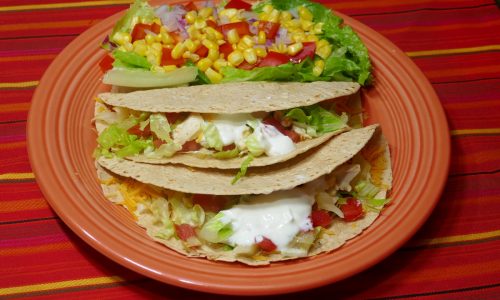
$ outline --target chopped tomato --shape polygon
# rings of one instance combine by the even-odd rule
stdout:
[[[208,53],[208,48],[203,45],[200,46],[200,47],[195,53],[200,56],[200,58],[206,57]]]
[[[245,2],[240,0],[230,0],[228,4],[226,4],[225,8],[231,8],[238,9],[251,10],[251,4]]]
[[[175,43],[178,43],[183,41],[183,39],[179,31],[174,31],[176,32],[169,32],[169,35],[174,39]]]
[[[228,200],[226,197],[222,196],[212,195],[194,194],[192,198],[192,200],[193,204],[197,204],[201,206],[205,211],[218,212],[222,210],[225,206]]]
[[[157,24],[158,23],[154,23],[152,24],[151,25],[151,31],[156,34],[159,34],[161,29],[161,25]]]
[[[268,117],[263,120],[263,123],[273,126],[279,131],[283,134],[287,136],[295,143],[299,142],[301,140],[300,135],[295,132],[295,131],[285,128],[280,122],[280,121],[272,117]]]
[[[142,131],[140,128],[140,124],[138,124],[128,129],[127,132],[130,134],[132,134],[146,138],[152,135],[151,134],[149,123]]]
[[[259,21],[258,28],[259,31],[264,31],[267,39],[274,39],[279,29],[280,25],[279,23],[264,21]]]
[[[174,226],[177,234],[180,239],[184,241],[186,241],[190,238],[197,235],[196,234],[196,233],[194,229],[195,228],[188,224],[183,224],[177,225],[175,224]]]
[[[112,65],[114,61],[114,58],[109,55],[106,54],[101,61],[100,60],[99,66],[102,72],[105,72],[111,69],[112,69],[113,65]]]
[[[185,59],[181,57],[181,58],[176,59],[172,58],[171,53],[172,50],[167,48],[163,48],[162,50],[161,65],[172,65],[181,66],[185,63]]]
[[[185,152],[196,151],[200,149],[201,149],[201,145],[194,140],[190,141],[188,141],[183,144],[182,147],[181,152]]]
[[[134,27],[131,34],[132,40],[132,42],[139,40],[144,39],[147,34],[147,31],[150,31],[156,34],[160,33],[160,29],[161,27],[160,25],[155,23],[151,24],[149,24],[137,23]]]
[[[225,35],[223,36],[227,36],[227,32],[232,29],[235,29],[238,33],[241,38],[245,35],[249,35],[251,34],[248,23],[244,21],[239,21],[241,22],[237,22],[220,25],[220,31]]]
[[[184,9],[185,7],[186,11],[191,11],[195,10],[196,11],[197,9],[196,5],[191,1],[186,4],[184,4]]]
[[[207,26],[211,27],[215,29],[218,29],[218,25],[215,21],[211,20],[206,20],[206,22]]]
[[[354,221],[358,219],[363,216],[364,212],[360,201],[354,198],[347,198],[347,203],[341,206],[340,208],[344,215],[344,220],[347,221]]]
[[[259,62],[258,60],[257,62],[253,64],[249,64],[248,62],[244,61],[239,65],[238,66],[239,69],[247,70],[251,70],[257,66]]]
[[[153,140],[153,144],[157,150],[161,145],[162,145],[166,143],[166,142],[160,139],[156,138]]]
[[[266,252],[271,252],[277,249],[277,246],[269,239],[265,237],[262,238],[264,239],[256,244],[260,247],[260,249]]]
[[[258,67],[272,66],[276,66],[284,64],[289,62],[289,58],[287,55],[280,53],[272,51],[271,51],[259,62]]]
[[[301,136],[299,134],[292,130],[286,130],[285,136],[286,135],[295,143],[297,143],[301,141]]]
[[[292,57],[290,57],[290,61],[294,62],[295,63],[299,63],[307,57],[314,59],[315,52],[316,48],[316,43],[314,42],[303,42],[303,48],[299,53]]]
[[[225,43],[219,46],[219,52],[224,54],[224,56],[227,60],[228,55],[233,52],[233,49],[232,45],[228,42]]]
[[[182,113],[168,112],[170,113],[165,113],[165,115],[169,123],[169,124],[173,124],[180,118],[181,114]]]
[[[236,148],[236,145],[234,143],[229,145],[223,146],[222,150],[225,151],[227,151],[232,150]]]
[[[327,227],[331,224],[332,220],[332,218],[328,211],[324,210],[313,210],[311,213],[311,220],[314,227],[319,226],[326,228]]]

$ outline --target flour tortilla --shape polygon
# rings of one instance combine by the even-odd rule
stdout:
[[[126,107],[137,111],[156,112],[189,112],[226,114],[249,113],[260,111],[270,112],[312,105],[328,99],[332,99],[353,94],[359,90],[360,84],[353,82],[312,82],[308,83],[292,82],[243,82],[239,83],[231,83],[170,88],[158,89],[125,93],[101,93],[97,97],[108,105]]]
[[[220,195],[267,194],[277,190],[287,190],[308,182],[329,173],[338,166],[344,163],[350,159],[363,148],[373,135],[378,125],[373,125],[353,130],[337,136],[320,146],[284,162],[263,167],[249,168],[246,175],[234,184],[230,184],[235,174],[234,170],[223,170],[199,168],[189,168],[177,165],[156,165],[140,163],[117,158],[108,158],[102,157],[97,160],[99,164],[110,171],[121,176],[133,178],[141,182],[172,190],[188,193]]]
[[[181,240],[175,238],[163,239],[157,237],[157,234],[161,229],[155,221],[153,216],[149,214],[146,209],[144,212],[138,216],[137,221],[139,225],[146,229],[149,236],[156,241],[165,245],[169,248],[187,256],[205,258],[212,260],[231,262],[239,262],[253,266],[266,265],[272,262],[301,258],[298,257],[285,256],[279,253],[270,254],[266,256],[252,257],[236,255],[231,251],[226,251],[220,248],[216,248],[204,245],[198,248],[187,248]],[[321,253],[330,252],[344,245],[348,240],[353,238],[360,234],[375,221],[380,213],[368,211],[362,219],[352,222],[345,222],[338,218],[334,218],[333,222],[327,229],[322,231],[319,237],[312,246],[307,256],[315,256]],[[387,142],[379,130],[378,130],[370,141],[359,154],[372,165],[370,176],[373,183],[382,189],[376,198],[387,198],[387,191],[391,189],[392,183],[392,173],[389,149]],[[116,204],[123,204],[123,198],[119,192],[119,184],[115,183],[111,184],[101,184],[106,197]],[[117,176],[97,165],[98,175],[103,182]]]

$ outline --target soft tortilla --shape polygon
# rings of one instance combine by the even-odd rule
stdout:
[[[250,113],[260,111],[275,111],[312,105],[327,99],[331,99],[356,93],[360,87],[359,83],[351,82],[313,82],[309,83],[289,82],[242,82],[240,83],[231,83],[170,88],[130,92],[132,93],[102,93],[97,96],[107,105],[127,107],[134,110],[152,112],[187,112],[232,114],[241,113]]]
[[[155,236],[162,229],[154,222],[154,218],[145,211],[137,220],[138,224],[146,229],[149,236],[156,241],[180,253],[190,257],[205,257],[212,260],[231,262],[239,262],[253,266],[266,265],[272,262],[281,261],[299,258],[300,257],[286,257],[279,253],[274,253],[264,257],[254,257],[240,256],[236,255],[230,251],[226,251],[203,245],[202,247],[193,249],[185,247],[182,241],[175,238],[165,239],[161,239]],[[371,211],[366,213],[362,219],[352,222],[345,222],[338,218],[334,218],[332,223],[328,229],[323,231],[320,236],[313,245],[308,254],[309,257],[317,255],[321,253],[333,251],[345,244],[348,240],[353,238],[360,234],[375,221],[379,214]],[[372,167],[370,174],[372,181],[376,185],[383,189],[376,198],[386,198],[386,192],[392,187],[392,173],[389,149],[387,142],[379,130],[378,130],[366,146],[360,153],[364,158],[369,161]],[[119,192],[119,185],[115,183],[113,184],[102,184],[102,186],[105,196],[114,203],[119,204],[124,201]],[[116,175],[110,173],[97,165],[98,175],[103,182]]]
[[[102,157],[97,160],[99,164],[110,171],[121,176],[133,178],[141,182],[172,190],[188,193],[220,195],[267,194],[277,190],[290,189],[313,180],[330,172],[337,167],[350,159],[363,148],[373,135],[378,125],[372,125],[364,128],[349,131],[329,140],[324,144],[287,161],[269,166],[263,167],[250,168],[245,176],[232,186],[231,182],[236,173],[231,170],[223,170],[191,168],[175,165],[156,165],[139,163],[117,158],[108,158]]]

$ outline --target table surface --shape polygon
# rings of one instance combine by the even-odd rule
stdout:
[[[444,192],[434,212],[419,232],[403,247],[375,266],[355,276],[331,285],[295,294],[301,296],[340,298],[458,298],[483,299],[500,298],[500,10],[492,0],[411,0],[353,1],[341,0],[329,3],[333,8],[360,21],[381,33],[404,51],[422,70],[434,87],[445,110],[449,122],[452,147],[450,172]],[[127,298],[234,298],[190,291],[160,283],[135,273],[107,259],[72,233],[51,209],[40,191],[29,163],[26,145],[26,122],[32,96],[43,73],[64,47],[84,31],[101,20],[128,7],[130,0],[71,1],[65,0],[0,0],[0,296],[12,298],[30,297],[102,299]]]

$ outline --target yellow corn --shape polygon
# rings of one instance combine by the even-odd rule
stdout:
[[[145,39],[146,43],[149,45],[153,44],[155,41],[155,37],[153,35],[149,34],[147,34],[144,39]]]
[[[332,46],[328,44],[322,47],[316,49],[315,53],[322,58],[325,59],[330,56],[330,55],[332,51]]]
[[[205,72],[206,75],[212,83],[218,83],[222,80],[223,76],[221,74],[209,67]]]
[[[218,58],[220,59],[218,59],[214,61],[212,67],[213,65],[213,68],[217,70],[217,72],[218,70],[219,72],[222,67],[228,66],[228,62],[224,59]]]
[[[296,19],[292,19],[292,20],[287,21],[282,24],[288,29],[288,30],[296,28],[300,28],[301,26],[300,21]]]
[[[313,26],[312,33],[317,34],[322,34],[322,28],[324,23],[320,22],[321,23],[317,23]]]
[[[113,37],[113,41],[114,41],[119,45],[123,45],[128,42],[131,42],[131,35],[127,33],[119,32],[117,32]]]
[[[196,62],[200,60],[200,56],[195,53],[190,53],[189,57],[188,57],[191,61]]]
[[[250,48],[254,46],[254,41],[249,35],[245,35],[241,40],[241,42],[247,46],[247,48]]]
[[[227,59],[230,64],[234,66],[238,66],[240,64],[244,61],[244,57],[242,52],[238,50],[235,50],[229,54]]]
[[[151,69],[151,71],[159,73],[164,73],[165,71],[163,67],[155,65],[155,67],[154,65]]]
[[[190,58],[190,57],[192,53],[189,51],[185,51],[182,55],[182,57],[187,59]]]
[[[266,33],[263,31],[259,31],[258,34],[257,43],[260,44],[265,44],[266,42]]]
[[[268,4],[263,7],[263,12],[268,13],[266,14],[270,14],[274,9],[272,5]]]
[[[295,55],[300,52],[303,48],[303,44],[300,42],[292,44],[287,47],[287,53],[290,55]]]
[[[147,54],[146,58],[149,63],[153,65],[160,65],[161,57],[156,55],[152,52],[151,52]]]
[[[325,64],[324,60],[319,59],[315,61],[313,69],[313,75],[318,76],[320,76],[324,69]]]
[[[227,33],[227,36],[229,43],[234,44],[238,43],[240,39],[239,35],[236,29],[232,28],[234,29],[230,29]]]
[[[305,33],[301,32],[296,32],[298,33],[293,33],[291,36],[291,40],[295,42],[303,42],[306,38],[306,37]]]
[[[259,57],[265,57],[267,54],[267,52],[265,48],[263,47],[257,47],[256,49],[255,47],[256,55]]]
[[[316,35],[312,34],[308,34],[310,35],[306,35],[305,41],[310,42],[318,42],[319,40],[319,39]]]
[[[165,65],[167,66],[163,66],[163,68],[165,72],[169,72],[173,71],[177,69],[177,66],[175,65]]]
[[[214,43],[214,42],[207,39],[203,39],[205,40],[202,40],[202,44],[209,49],[214,49],[218,50],[219,47],[217,43]]]
[[[279,21],[280,15],[280,11],[279,11],[275,9],[276,10],[274,10],[269,14],[268,21],[276,23]]]
[[[190,11],[186,13],[185,18],[186,22],[189,24],[194,24],[194,23],[196,20],[197,16],[197,12],[193,10],[194,11]]]
[[[151,47],[154,51],[158,52],[162,51],[162,47],[161,43],[156,42],[152,44]]]
[[[142,56],[146,56],[147,47],[144,41],[145,40],[138,40],[133,43],[133,51],[138,54]]]
[[[211,66],[213,62],[208,58],[202,58],[197,62],[197,66],[200,70],[204,72],[205,71]]]
[[[326,40],[324,39],[322,39],[317,42],[316,43],[316,47],[317,49],[325,46],[329,45],[329,42]]]
[[[196,43],[191,39],[187,39],[184,41],[184,45],[188,51],[193,52],[195,52],[197,49],[198,48]],[[198,45],[199,47],[199,43],[198,41]]]
[[[161,42],[164,44],[172,44],[174,43],[174,39],[168,34],[168,32],[164,31],[166,32],[161,32]]]
[[[224,35],[222,33],[211,27],[206,27],[205,29],[204,27],[204,32],[208,35],[215,37],[214,38],[210,40],[219,40],[224,38]]]
[[[280,15],[280,22],[285,22],[293,19],[293,17],[291,13],[287,11],[282,11]]]
[[[207,57],[208,58],[213,61],[217,60],[219,57],[219,51],[218,49],[210,48],[209,49]]]
[[[125,42],[122,46],[128,51],[132,51],[133,50],[133,46],[132,43],[128,42],[126,44]]]
[[[313,16],[310,10],[307,8],[303,6],[300,6],[298,9],[298,13],[300,18],[304,20],[312,21],[313,20]]]
[[[206,7],[199,10],[198,15],[206,19],[207,18],[212,15],[213,11],[213,8],[211,7]]]
[[[227,17],[225,18],[230,19],[234,17],[238,14],[238,10],[233,8],[228,8],[230,9],[224,9],[219,12],[219,17]]]
[[[258,19],[263,21],[267,21],[268,19],[269,14],[264,12],[262,12],[258,15]]]
[[[301,19],[300,22],[301,28],[305,31],[309,31],[313,28],[314,24],[312,21]]]
[[[206,23],[205,19],[200,17],[197,17],[193,25],[191,26],[193,26],[197,29],[202,29],[206,27],[207,26]]]
[[[190,37],[190,38],[194,40],[199,39],[201,38],[201,34],[199,30],[194,27],[196,26],[190,26],[187,30],[188,34]]]
[[[155,42],[161,42],[162,40],[162,36],[161,32],[153,37],[155,37]]]
[[[243,54],[245,61],[246,61],[250,64],[253,64],[257,62],[257,57],[255,49],[251,48],[250,48],[243,50]]]
[[[173,59],[177,59],[181,57],[182,55],[186,50],[184,44],[185,43],[179,42],[174,47],[171,52],[171,55]]]

